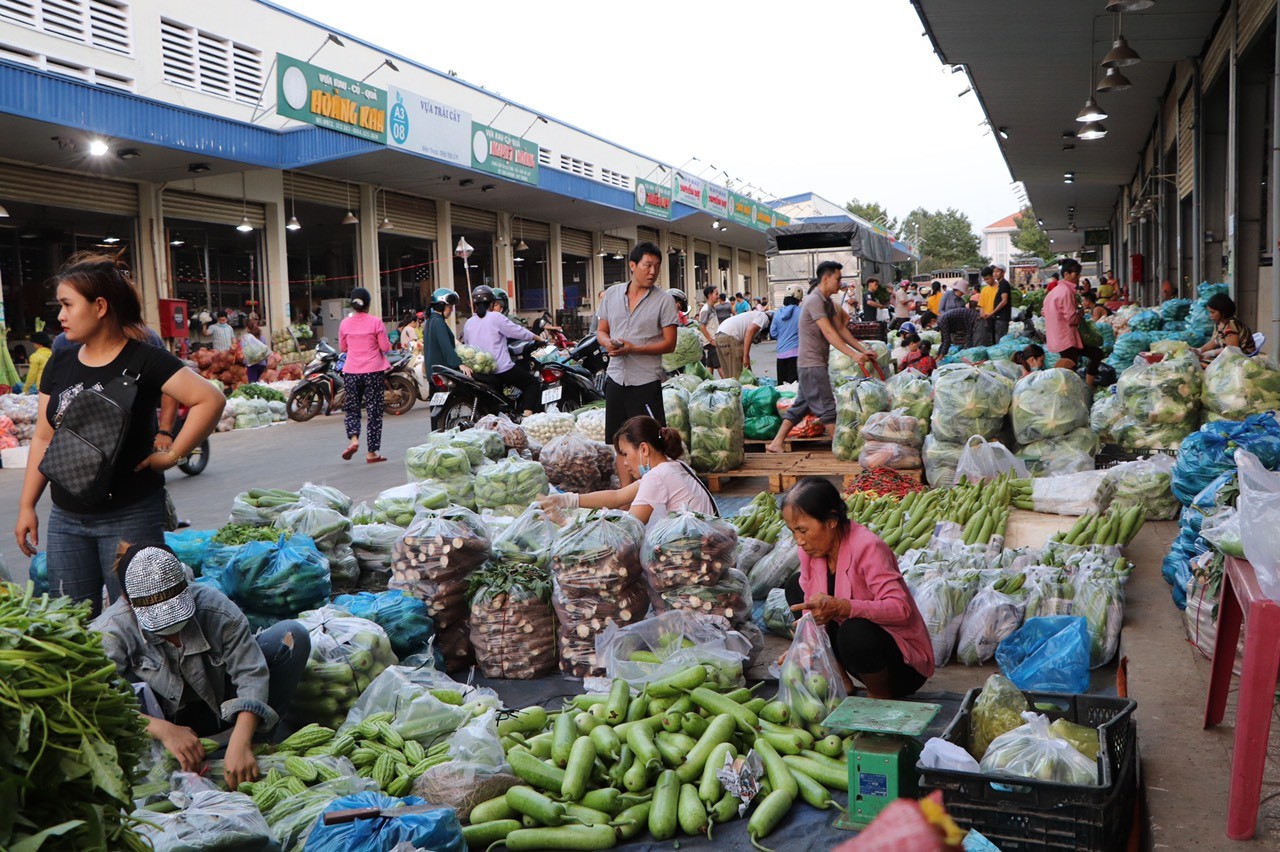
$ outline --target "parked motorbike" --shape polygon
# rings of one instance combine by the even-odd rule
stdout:
[[[429,401],[432,426],[435,431],[470,427],[487,414],[503,414],[515,421],[520,419],[521,410],[517,402],[518,391],[511,388],[499,388],[490,378],[480,375],[468,376],[460,370],[437,365],[432,370],[430,385],[433,391]],[[508,346],[514,362],[538,376],[541,381],[542,404],[545,411],[571,412],[585,404],[602,398],[595,385],[594,377],[586,368],[575,363],[538,363],[531,353],[545,345],[543,341],[519,341]]]
[[[568,353],[570,362],[578,365],[591,376],[594,389],[598,398],[602,398],[604,391],[604,383],[609,362],[609,357],[600,345],[595,334],[590,334],[577,343]]]
[[[196,476],[203,472],[207,466],[210,455],[209,440],[207,436],[198,446],[189,452],[185,459],[177,465],[178,469],[189,476]],[[179,434],[183,428],[187,419],[188,411],[187,406],[180,406],[178,410],[172,430],[175,434]]]
[[[345,353],[339,353],[327,340],[323,339],[317,344],[313,358],[304,370],[304,378],[290,393],[286,405],[289,419],[304,423],[322,412],[328,414],[342,410],[345,399],[344,380],[342,370],[345,363]],[[391,415],[403,414],[412,407],[419,394],[413,378],[405,373],[412,357],[408,352],[394,351],[387,356],[391,367],[385,372],[384,413]]]

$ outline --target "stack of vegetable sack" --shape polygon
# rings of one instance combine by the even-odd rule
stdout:
[[[863,446],[861,428],[873,414],[889,410],[890,394],[885,384],[877,379],[862,378],[846,381],[836,391],[836,421],[833,442],[833,453],[836,458],[845,461],[857,461]]]
[[[438,648],[444,656],[447,671],[458,671],[471,663],[472,653],[466,622],[469,611],[467,599],[468,578],[490,558],[490,543],[482,522],[474,514],[455,508],[447,513],[423,512],[396,542],[392,552],[392,575],[389,588],[407,591],[425,602],[436,626]]]
[[[1001,373],[964,364],[941,366],[933,375],[934,394],[930,433],[923,446],[926,476],[931,486],[949,487],[954,483],[955,469],[966,441],[975,434],[990,439],[1000,432],[1011,404],[1014,383]]]
[[[1011,405],[1011,415],[1014,438],[1021,448],[1018,455],[1027,465],[1029,471],[1036,476],[1068,473],[1093,469],[1098,440],[1090,428],[1089,390],[1084,381],[1075,373],[1061,369],[1050,369],[1032,373],[1018,381],[1014,388]]]
[[[476,504],[473,460],[464,447],[453,446],[449,436],[441,436],[430,439],[424,444],[409,448],[406,452],[406,469],[409,481],[429,482],[445,491],[451,503],[474,509]],[[496,436],[496,433],[484,433]]]
[[[1176,352],[1154,363],[1149,363],[1146,358],[1138,358],[1121,375],[1117,383],[1117,393],[1128,415],[1112,426],[1112,434],[1118,444],[1128,449],[1172,449],[1198,428],[1200,421],[1200,402],[1203,384],[1203,371],[1195,354],[1184,346]]]
[[[690,463],[699,472],[723,472],[739,468],[746,458],[743,444],[745,419],[741,399],[742,387],[735,379],[703,382],[691,395],[689,407],[691,430],[691,448]]]
[[[865,442],[858,458],[859,465],[868,470],[886,468],[894,470],[919,470],[922,464],[921,451],[923,435],[919,420],[902,409],[892,411],[872,413],[861,428],[861,436]]]
[[[557,614],[560,664],[562,671],[579,678],[604,673],[596,655],[595,638],[610,621],[621,626],[643,619],[649,607],[648,594],[641,580],[640,545],[644,537],[644,527],[631,514],[609,510],[579,513],[556,537],[549,551],[553,579],[552,604]]]
[[[672,382],[663,384],[662,394],[666,425],[675,430],[680,434],[683,444],[687,451],[691,449],[691,429],[689,413],[690,393],[682,387]]]

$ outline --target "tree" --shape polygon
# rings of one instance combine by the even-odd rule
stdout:
[[[987,261],[979,254],[980,238],[974,233],[972,224],[968,216],[954,208],[935,211],[916,208],[903,221],[901,228],[903,237],[917,244],[923,254],[918,266],[922,271],[983,265]]]
[[[1014,217],[1014,223],[1018,230],[1011,237],[1012,244],[1024,255],[1037,257],[1043,260],[1049,259],[1053,252],[1050,245],[1048,236],[1039,226],[1034,211],[1031,207],[1027,207]]]
[[[890,216],[886,208],[876,202],[863,202],[855,198],[847,203],[845,207],[849,212],[870,222],[879,224],[892,234],[896,236],[901,236],[898,220]]]

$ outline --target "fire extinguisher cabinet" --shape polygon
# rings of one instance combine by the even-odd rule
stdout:
[[[160,333],[163,338],[179,338],[184,339],[189,337],[189,309],[187,300],[159,299]]]

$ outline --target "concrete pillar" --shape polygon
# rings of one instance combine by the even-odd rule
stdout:
[[[285,328],[290,322],[287,307],[289,303],[289,272],[287,258],[285,204],[272,202],[266,205],[265,212],[266,225],[261,240],[262,252],[263,310],[261,325],[269,333]]]
[[[159,330],[159,298],[168,298],[172,290],[167,273],[168,246],[165,237],[160,191],[156,184],[146,183],[138,185],[139,214],[138,219],[138,245],[133,255],[133,274],[142,296],[144,321],[151,328]]]
[[[669,271],[669,266],[673,259],[669,252],[670,244],[669,232],[665,229],[659,230],[659,240],[658,244],[661,251],[662,264],[659,277],[656,284],[664,290],[671,289],[673,279]]]
[[[379,254],[377,225],[379,221],[376,199],[376,187],[366,184],[359,184],[359,223],[355,226],[357,230],[357,273],[359,284],[370,291],[372,309],[380,313],[381,299],[381,282],[379,272]]]
[[[565,308],[563,259],[562,254],[561,231],[561,225],[553,222],[550,226],[550,234],[547,251],[546,264],[548,276],[549,298],[549,310],[554,318],[557,312]]]
[[[455,245],[452,234],[451,202],[444,200],[436,200],[437,235],[437,276],[438,286],[455,290],[453,254]]]
[[[736,246],[730,246],[729,250],[730,254],[730,268],[729,272],[730,282],[730,289],[734,292],[744,292],[744,283],[741,278],[742,273],[739,267],[739,253]]]
[[[495,268],[494,275],[497,286],[506,291],[511,303],[513,312],[516,301],[514,279],[514,262],[512,231],[512,214],[503,212],[497,215],[497,232],[495,236],[496,246],[486,248],[495,252]],[[476,247],[479,252],[482,247]]]
[[[591,291],[588,295],[588,303],[591,307],[591,314],[594,315],[599,306],[600,296],[606,285],[604,278],[604,258],[599,255],[603,249],[603,237],[602,232],[592,232],[592,248],[590,283]]]

